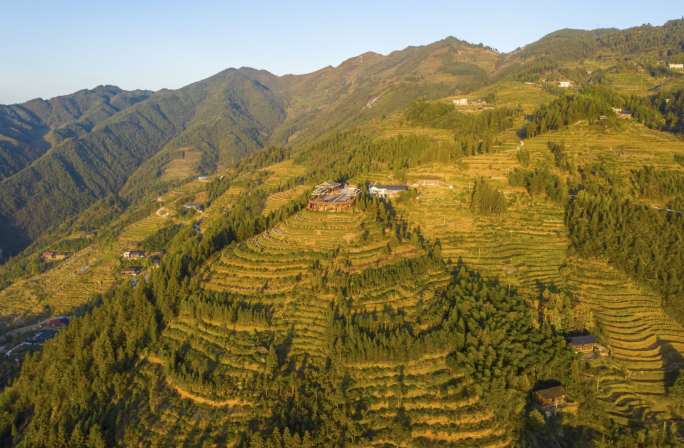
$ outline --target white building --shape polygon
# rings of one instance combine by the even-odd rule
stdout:
[[[668,67],[672,70],[684,70],[684,64],[680,63],[670,63]]]
[[[452,103],[456,106],[467,106],[468,104],[468,99],[466,98],[458,98],[460,99],[456,99],[452,100]]]
[[[401,192],[409,190],[407,185],[388,185],[374,184],[369,187],[369,193],[373,196],[381,197],[382,198],[393,197],[397,195]]]
[[[558,84],[559,87],[562,88],[568,88],[572,87],[572,82],[570,81],[559,81]]]

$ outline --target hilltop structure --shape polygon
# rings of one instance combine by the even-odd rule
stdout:
[[[320,211],[330,211],[337,212],[350,209],[356,200],[360,191],[357,187],[336,182],[325,182],[316,186],[313,191],[307,205],[307,210]]]

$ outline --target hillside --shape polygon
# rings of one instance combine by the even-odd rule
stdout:
[[[626,30],[560,30],[508,55],[452,38],[383,55],[369,52],[310,74],[277,76],[249,68],[231,69],[177,90],[132,93],[104,87],[49,101],[22,105],[8,106],[6,130],[44,142],[23,151],[0,185],[2,251],[19,254],[0,267],[0,445],[24,447],[120,446],[343,447],[601,447],[682,446],[684,436],[684,75],[665,64],[684,59],[682,20],[659,27],[644,26]]]

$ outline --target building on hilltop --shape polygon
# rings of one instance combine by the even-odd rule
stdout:
[[[452,100],[452,104],[455,106],[468,106],[469,102],[470,101],[466,98],[460,98]]]
[[[336,212],[349,209],[352,207],[360,191],[357,187],[339,183],[325,182],[316,186],[313,191],[307,205],[307,210],[320,211],[332,211]]]
[[[369,193],[373,196],[384,198],[393,197],[397,196],[400,192],[408,191],[408,186],[403,184],[399,185],[392,185],[374,184],[369,187]]]

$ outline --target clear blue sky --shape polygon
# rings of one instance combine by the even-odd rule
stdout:
[[[228,67],[248,66],[266,69],[277,74],[309,72],[327,65],[336,65],[347,58],[369,50],[385,53],[411,45],[425,44],[451,35],[475,43],[481,42],[504,51],[512,50],[559,28],[631,27],[645,23],[659,24],[684,15],[682,0],[648,0],[488,1],[484,0],[362,1],[351,0],[334,2],[285,0],[278,1],[134,0],[2,0],[0,35],[0,103],[6,104],[38,97],[47,98],[102,84],[114,84],[126,89],[143,88],[149,89],[176,88],[211,75]]]

